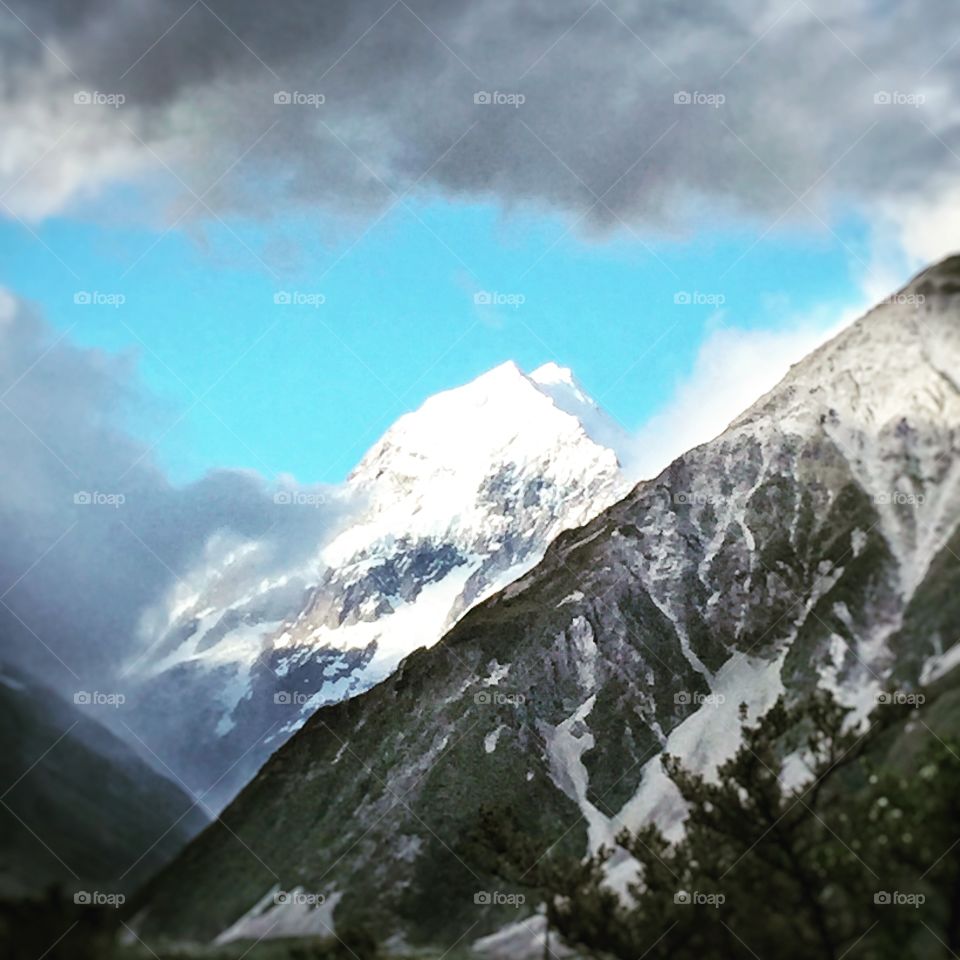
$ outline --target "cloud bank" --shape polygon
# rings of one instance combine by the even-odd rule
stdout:
[[[458,0],[358,0],[349,4],[295,0],[270,5],[253,0],[154,0],[118,5],[99,0],[10,0],[10,13],[0,18],[6,134],[0,165],[8,207],[21,216],[44,216],[115,179],[160,178],[177,196],[171,218],[239,212],[272,216],[292,205],[371,217],[409,192],[561,211],[590,231],[622,227],[686,228],[708,214],[753,217],[765,223],[828,220],[830,209],[906,209],[960,182],[956,104],[960,87],[959,12],[945,0],[929,0],[920,19],[911,6],[852,0],[723,0],[640,5],[614,0],[502,0],[484,5]]]
[[[99,689],[118,676],[151,638],[140,629],[143,612],[188,589],[197,565],[209,565],[246,542],[257,541],[257,550],[244,563],[241,574],[252,582],[311,555],[328,530],[342,518],[344,506],[319,488],[292,499],[251,472],[219,470],[186,487],[173,487],[151,459],[148,448],[124,429],[124,419],[139,398],[134,359],[71,346],[27,306],[0,289],[0,507],[0,644],[7,655],[65,689]]]

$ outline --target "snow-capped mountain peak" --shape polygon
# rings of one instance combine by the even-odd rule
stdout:
[[[589,420],[603,413],[585,393],[568,370],[547,363],[528,376],[511,360],[487,371],[465,385],[432,395],[416,411],[403,415],[368,452],[348,479],[350,483],[368,484],[382,476],[385,462],[397,475],[414,478],[440,469],[465,474],[477,469],[484,470],[506,453],[517,456],[538,452],[547,437],[570,434],[577,427],[566,419],[571,416],[590,437]]]
[[[581,389],[570,372],[549,363],[528,376],[511,360],[492,369],[465,385],[431,396],[415,411],[401,417],[368,452],[347,480],[352,490],[368,498],[369,512],[332,544],[327,558],[334,563],[360,548],[360,540],[374,535],[369,526],[376,517],[383,536],[401,526],[409,533],[435,537],[454,534],[465,542],[480,536],[495,542],[504,524],[491,521],[489,494],[510,475],[517,488],[526,480],[551,478],[553,490],[563,498],[566,490],[579,489],[580,478],[596,472],[610,477],[619,471],[618,450],[608,438],[617,436],[617,427]],[[549,495],[548,485],[540,483],[540,490]]]
[[[681,758],[685,768],[710,780],[740,744],[742,718],[753,722],[779,698],[802,703],[817,689],[828,689],[861,720],[874,710],[903,719],[914,710],[894,706],[921,685],[946,718],[956,700],[960,474],[960,258],[927,272],[809,356],[723,433],[688,452],[574,533],[554,541],[540,565],[470,612],[435,649],[407,659],[400,670],[348,706],[320,709],[288,749],[277,754],[227,814],[231,829],[193,848],[153,896],[145,934],[165,928],[207,937],[234,930],[237,916],[262,917],[261,903],[281,870],[310,888],[337,892],[336,923],[367,917],[368,903],[376,903],[380,933],[423,944],[469,928],[490,935],[519,916],[514,905],[479,916],[468,891],[499,882],[504,873],[461,842],[493,813],[517,822],[538,850],[565,849],[572,858],[614,843],[619,830],[656,823],[673,838],[683,830],[684,799],[662,764],[662,754]],[[244,891],[229,873],[239,835],[272,866]],[[926,727],[908,749],[918,758],[944,743],[932,728],[911,718],[907,727]],[[608,877],[615,888],[634,873],[621,850],[610,860]],[[561,371],[549,367],[539,378],[569,394],[572,385]],[[787,755],[783,775],[795,778],[801,751]],[[805,732],[790,730],[784,748],[804,744]],[[202,906],[187,884],[205,889]],[[886,733],[873,742],[898,749]]]
[[[197,772],[228,767],[278,718],[275,731],[246,754],[228,784],[235,789],[318,706],[360,692],[387,675],[412,649],[433,644],[469,608],[531,568],[560,531],[584,523],[627,492],[612,436],[620,439],[615,426],[566,369],[548,363],[529,375],[508,361],[460,386],[431,396],[417,409],[400,417],[370,449],[347,479],[340,494],[351,507],[350,521],[298,566],[230,595],[231,578],[206,562],[198,583],[209,584],[168,605],[159,636],[151,639],[159,655],[139,668],[144,688],[144,731],[153,743],[168,743],[183,764]],[[183,708],[183,689],[195,690],[202,720]],[[256,554],[255,543],[236,549]]]
[[[623,465],[628,447],[628,434],[584,389],[568,367],[562,367],[554,362],[547,362],[532,372],[529,376],[542,392],[549,396],[557,408],[578,420],[587,435],[596,442],[615,451]]]

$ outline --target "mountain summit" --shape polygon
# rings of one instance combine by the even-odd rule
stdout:
[[[549,364],[527,376],[511,361],[493,369],[464,386],[432,396],[419,409],[400,418],[368,452],[347,480],[352,491],[368,496],[371,509],[347,538],[369,538],[371,518],[382,514],[391,531],[430,536],[453,535],[476,542],[477,538],[492,542],[508,518],[499,516],[493,482],[499,482],[503,492],[534,484],[517,505],[531,517],[546,514],[545,508],[566,512],[562,505],[586,477],[598,472],[606,476],[618,472],[617,450],[613,442],[625,439],[613,421],[580,390],[569,371]],[[589,514],[592,508],[584,506],[579,512]],[[556,370],[557,379],[547,379]]]
[[[258,544],[241,545],[196,578],[206,586],[173,603],[152,643],[153,656],[136,664],[137,695],[131,698],[137,731],[194,790],[203,791],[214,805],[225,802],[317,707],[357,694],[390,674],[403,657],[419,646],[430,646],[470,607],[533,567],[555,535],[590,518],[627,492],[614,443],[622,443],[623,433],[578,386],[570,371],[549,363],[528,377],[510,361],[457,388],[437,394],[393,424],[360,461],[338,493],[350,515],[338,534],[318,546],[307,562],[251,586],[244,578],[231,579]],[[287,494],[291,509],[297,508],[296,495]]]
[[[786,378],[713,441],[695,448],[581,528],[558,535],[538,566],[463,616],[437,646],[410,654],[390,678],[358,698],[320,709],[229,807],[147,891],[138,923],[144,935],[223,940],[310,932],[311,915],[271,900],[270,891],[300,889],[326,896],[335,924],[362,923],[375,902],[377,934],[437,945],[492,933],[524,913],[488,892],[500,889],[464,841],[490,811],[522,826],[526,841],[576,857],[613,841],[620,829],[655,822],[674,836],[681,830],[685,807],[659,761],[664,750],[709,777],[740,743],[741,712],[755,720],[782,694],[795,701],[827,687],[860,715],[957,667],[960,561],[960,259],[953,258],[926,272],[792,369]],[[783,776],[802,777],[802,765],[787,760]]]

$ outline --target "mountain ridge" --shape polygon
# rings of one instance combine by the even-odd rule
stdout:
[[[559,534],[536,567],[468,612],[434,647],[407,655],[393,675],[358,698],[318,710],[213,825],[145,892],[137,922],[146,935],[213,938],[247,919],[291,931],[285,907],[255,907],[274,883],[336,895],[335,923],[360,922],[371,901],[378,903],[377,928],[415,943],[448,944],[469,928],[477,938],[517,919],[517,911],[474,898],[497,882],[470,859],[462,841],[488,809],[512,814],[543,847],[581,856],[622,828],[653,821],[675,831],[684,813],[658,762],[661,752],[680,752],[685,765],[709,774],[738,744],[740,701],[754,720],[780,693],[800,699],[819,686],[830,687],[862,717],[887,694],[915,690],[923,675],[947,666],[955,653],[960,544],[960,396],[926,358],[935,343],[939,362],[960,370],[960,261],[950,260],[931,269],[804,360],[719,436],[685,454],[584,525]],[[200,902],[184,900],[185,879],[209,888]],[[231,837],[236,832],[264,862],[252,863]],[[897,374],[897,410],[886,403],[890,372]]]
[[[194,789],[205,792],[220,773],[208,800],[215,807],[228,800],[317,706],[356,694],[389,674],[409,650],[435,642],[468,608],[533,565],[556,532],[582,522],[627,489],[616,452],[591,438],[590,429],[618,437],[618,429],[564,369],[550,364],[536,370],[549,389],[507,361],[460,387],[429,397],[418,409],[399,418],[361,459],[338,495],[347,503],[349,520],[301,566],[253,583],[241,576],[247,555],[256,558],[257,544],[240,544],[201,578],[212,585],[181,600],[154,644],[157,654],[137,665],[130,723]],[[235,570],[238,586],[224,588],[223,579]],[[289,509],[311,509],[287,494]]]

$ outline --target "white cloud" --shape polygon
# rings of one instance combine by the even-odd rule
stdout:
[[[887,204],[884,209],[885,231],[892,234],[891,243],[906,260],[911,272],[928,265],[958,251],[960,247],[960,181],[954,180],[930,192],[929,196],[920,200],[910,201],[904,199],[894,204]]]
[[[5,125],[10,133],[0,144],[0,196],[11,215],[29,221],[38,221],[64,212],[85,199],[95,197],[109,183],[134,180],[151,169],[162,171],[162,166],[139,142],[132,131],[113,110],[89,110],[83,112],[69,101],[67,92],[52,94],[46,89],[39,89],[4,105]]]
[[[217,469],[188,486],[175,487],[152,460],[149,448],[124,428],[129,412],[143,397],[133,358],[76,346],[57,332],[27,305],[0,287],[0,447],[5,452],[0,464],[0,581],[6,588],[0,610],[0,646],[6,654],[54,685],[107,682],[129,657],[138,653],[142,611],[190,586],[203,559],[220,559],[238,544],[256,543],[258,550],[229,573],[233,583],[256,583],[309,557],[344,511],[332,496],[319,507],[292,509],[274,495],[292,488],[319,495],[320,489],[294,488],[290,481],[271,484],[251,471]]]

